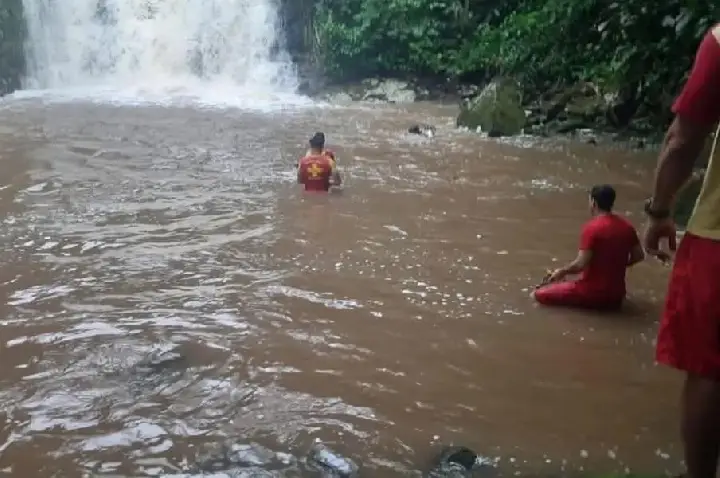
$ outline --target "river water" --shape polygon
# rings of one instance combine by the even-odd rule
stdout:
[[[668,269],[648,261],[629,272],[629,304],[619,317],[537,307],[527,297],[548,266],[574,258],[579,227],[588,217],[586,191],[593,183],[610,182],[619,190],[618,210],[640,225],[640,204],[648,190],[655,156],[577,144],[519,139],[503,143],[453,129],[455,107],[427,104],[330,106],[305,102],[256,108],[212,107],[198,103],[152,104],[17,95],[0,103],[0,183],[2,324],[0,394],[5,424],[0,435],[0,468],[5,477],[190,476],[224,442],[237,446],[226,467],[270,471],[273,476],[311,476],[301,461],[316,438],[361,464],[364,477],[418,476],[443,444],[462,444],[494,458],[505,473],[593,470],[678,471],[678,375],[653,363],[653,342]],[[325,131],[347,181],[343,194],[321,199],[305,197],[298,192],[292,165],[315,130]],[[428,139],[404,133],[417,121],[438,125],[437,137]]]

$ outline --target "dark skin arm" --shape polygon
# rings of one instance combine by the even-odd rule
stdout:
[[[331,176],[332,180],[332,185],[335,186],[340,186],[342,183],[342,179],[339,171],[336,165],[333,165],[332,170]]]
[[[589,264],[592,257],[592,250],[579,250],[577,256],[573,261],[561,268],[554,271],[550,276],[548,280],[552,282],[563,280],[568,275],[580,274],[587,266]]]
[[[712,129],[712,125],[695,123],[676,116],[669,128],[665,137],[659,157],[652,198],[652,205],[654,210],[671,210],[676,194],[691,176],[695,161],[704,147],[705,141]]]
[[[705,140],[713,127],[709,124],[700,124],[685,119],[678,115],[674,119],[667,132],[659,157],[652,198],[652,209],[660,211],[671,211],[676,195],[691,176],[694,164],[703,149]],[[671,260],[671,254],[662,249],[661,241],[665,240],[670,251],[676,251],[677,243],[675,226],[672,217],[664,219],[650,219],[646,228],[644,236],[644,248],[647,253],[665,263]]]

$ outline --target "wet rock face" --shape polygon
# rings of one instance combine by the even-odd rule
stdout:
[[[518,84],[509,79],[502,78],[490,82],[478,95],[461,106],[461,110],[456,123],[458,127],[466,127],[472,130],[480,130],[492,137],[517,135],[522,132],[526,122],[526,114],[522,104],[522,93]]]
[[[320,95],[322,99],[332,102],[362,101],[371,102],[378,102],[402,104],[414,103],[420,96],[416,87],[407,82],[393,79],[368,79],[354,84],[334,87],[329,89]]]
[[[588,129],[622,131],[649,134],[654,130],[648,118],[643,118],[637,100],[632,92],[604,91],[594,83],[582,82],[573,85],[541,93],[538,99],[527,106],[529,112],[526,128],[531,134],[545,135],[566,134]]]
[[[20,82],[25,70],[24,42],[25,34],[25,25],[23,17],[21,0],[3,0],[0,4],[0,96],[10,93],[21,87]]]

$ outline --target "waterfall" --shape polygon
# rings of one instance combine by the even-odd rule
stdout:
[[[27,54],[28,68],[25,87],[31,89],[78,89],[91,87],[126,88],[141,85],[145,88],[173,90],[190,86],[210,90],[217,85],[232,85],[249,93],[294,92],[297,86],[295,69],[285,49],[279,26],[279,12],[274,0],[23,0],[24,12],[28,28]]]

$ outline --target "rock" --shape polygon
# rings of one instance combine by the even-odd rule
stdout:
[[[0,96],[14,92],[21,87],[21,79],[25,72],[25,52],[24,47],[26,30],[23,18],[23,5],[21,0],[3,0],[0,4]]]
[[[457,118],[457,126],[469,128],[475,130],[480,127],[482,131],[493,137],[502,136],[510,136],[520,133],[526,124],[526,117],[525,110],[522,105],[522,94],[520,88],[514,81],[507,79],[499,79],[493,81],[484,88],[481,93],[466,104],[462,105],[460,113]]]
[[[436,130],[434,126],[425,124],[416,124],[408,128],[408,133],[413,134],[421,135],[430,138],[434,137]]]
[[[418,94],[428,96],[430,93],[426,90],[421,88],[416,92],[414,86],[407,82],[389,79],[385,80],[377,79],[367,79],[359,83],[354,83],[327,87],[323,87],[321,92],[316,93],[320,98],[333,103],[347,103],[351,101],[381,102],[396,103],[400,104],[405,103],[411,103],[417,100]]]
[[[353,97],[349,94],[345,92],[337,92],[335,93],[331,93],[324,96],[324,99],[328,102],[333,104],[337,104],[344,105],[349,104],[353,102]]]
[[[247,476],[277,476],[272,473],[263,471],[264,469],[282,465],[288,459],[282,454],[278,454],[258,444],[239,444],[228,441],[224,443],[211,443],[200,449],[194,461],[194,470],[207,473],[222,472],[233,472],[237,470],[251,471]]]
[[[309,460],[310,464],[316,466],[320,470],[330,474],[334,477],[339,478],[353,478],[357,476],[359,468],[354,462],[336,453],[321,443],[317,443],[313,447],[310,453]]]
[[[484,477],[492,476],[495,469],[473,451],[468,448],[460,446],[449,446],[444,448],[437,458],[428,475],[429,478],[459,478]]]
[[[457,89],[457,94],[463,99],[470,99],[476,96],[480,93],[481,89],[478,85],[460,85]]]
[[[581,129],[594,128],[608,124],[613,124],[613,120],[608,116],[615,100],[620,97],[616,94],[604,94],[592,83],[582,82],[549,95],[530,106],[530,112],[528,120],[529,125],[543,124],[550,133],[565,134]]]
[[[375,100],[392,103],[413,103],[416,99],[416,93],[411,85],[407,82],[389,79],[385,80],[373,79],[363,81],[363,85],[366,89],[362,98],[364,101]]]

